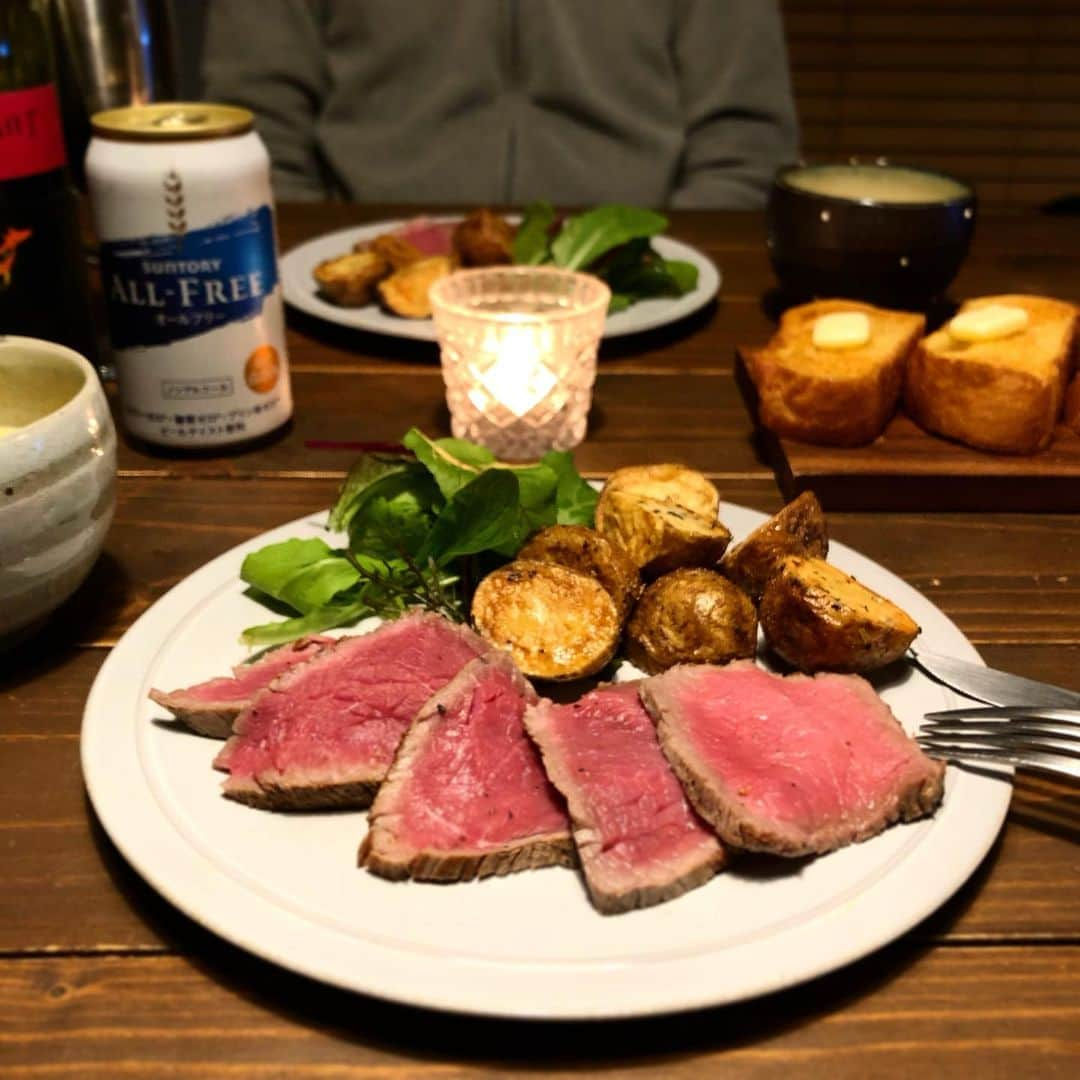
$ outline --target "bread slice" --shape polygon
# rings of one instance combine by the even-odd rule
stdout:
[[[961,312],[992,304],[1021,307],[1029,311],[1028,327],[1010,336],[988,341],[958,342],[945,326],[920,342],[909,363],[905,385],[905,408],[915,421],[928,430],[983,450],[1026,455],[1047,446],[1061,410],[1066,383],[1072,368],[1072,354],[1077,328],[1077,308],[1070,303],[1031,295],[1001,295],[966,301]]]
[[[782,316],[778,331],[764,349],[744,351],[743,356],[758,395],[759,422],[782,436],[820,445],[851,446],[866,444],[879,436],[896,410],[908,357],[926,328],[923,315],[883,309],[853,300],[829,299],[791,308]],[[826,349],[813,345],[814,323],[824,314],[847,312],[865,312],[871,325],[868,343],[851,349]]]

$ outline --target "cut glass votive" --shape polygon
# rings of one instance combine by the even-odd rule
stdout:
[[[569,449],[583,441],[596,371],[597,350],[610,298],[608,286],[595,276],[553,268],[521,266],[461,270],[435,283],[429,290],[454,436],[483,444],[504,460],[534,459],[553,449]]]

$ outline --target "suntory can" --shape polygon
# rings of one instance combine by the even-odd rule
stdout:
[[[159,103],[98,112],[92,118],[93,135],[86,158],[87,181],[101,254],[101,276],[125,425],[133,435],[160,445],[191,448],[221,446],[251,440],[280,426],[291,417],[292,403],[285,342],[282,288],[279,279],[268,155],[248,110],[206,103]]]

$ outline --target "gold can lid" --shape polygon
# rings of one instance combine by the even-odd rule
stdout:
[[[95,135],[108,139],[126,141],[157,142],[207,140],[243,134],[254,128],[254,116],[249,110],[221,104],[194,102],[160,102],[101,111],[91,116],[91,126]]]

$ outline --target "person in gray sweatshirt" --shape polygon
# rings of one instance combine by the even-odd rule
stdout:
[[[204,97],[251,108],[271,154],[277,199],[342,198],[361,202],[460,203],[518,206],[540,198],[564,207],[616,201],[648,206],[746,208],[762,205],[773,171],[797,157],[797,130],[780,15],[775,0],[214,0],[209,4],[203,56]]]

